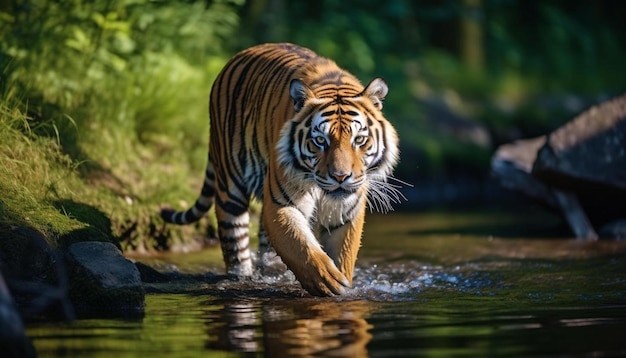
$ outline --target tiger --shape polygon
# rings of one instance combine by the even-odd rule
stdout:
[[[254,271],[253,255],[250,249],[249,204],[255,199],[261,202],[258,236],[260,256],[268,255],[279,258],[308,293],[315,296],[343,295],[351,286],[362,234],[367,205],[387,211],[399,194],[398,186],[388,181],[399,159],[398,134],[382,112],[383,103],[389,88],[381,77],[374,78],[365,88],[355,76],[342,69],[334,62],[306,48],[290,43],[268,43],[254,46],[238,53],[228,61],[213,83],[209,101],[210,128],[208,161],[201,193],[192,207],[185,211],[163,208],[160,215],[166,223],[185,224],[197,221],[215,204],[219,240],[227,273],[239,276],[252,276]]]

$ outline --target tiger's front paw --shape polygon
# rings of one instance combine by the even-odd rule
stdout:
[[[317,296],[325,296],[340,295],[345,293],[345,289],[351,286],[347,278],[339,270],[331,259],[324,252],[314,253],[304,265],[298,270],[292,270],[303,288],[312,295]]]

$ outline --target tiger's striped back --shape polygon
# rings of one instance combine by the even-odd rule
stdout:
[[[164,221],[181,224],[197,221],[215,202],[219,236],[228,272],[240,275],[250,275],[253,269],[249,247],[249,222],[248,207],[253,196],[263,202],[263,218],[260,229],[261,252],[269,249],[268,235],[283,260],[307,290],[315,294],[299,276],[299,270],[284,250],[298,249],[298,245],[321,247],[320,228],[324,228],[329,232],[341,229],[360,215],[369,191],[374,188],[373,199],[395,190],[383,184],[397,161],[397,135],[380,111],[387,86],[381,80],[365,89],[355,77],[338,67],[334,62],[296,45],[283,43],[259,45],[240,52],[228,62],[213,84],[209,108],[211,124],[209,158],[202,190],[193,207],[184,212],[162,210]],[[270,213],[268,209],[285,210],[296,207],[295,214],[288,217],[288,225],[307,226],[304,232],[289,241],[277,237],[283,223],[276,221],[280,213]],[[326,252],[337,267],[342,265],[339,252]],[[352,212],[343,208],[345,203],[352,205]],[[347,270],[351,281],[352,267]],[[331,247],[327,251],[342,251]]]

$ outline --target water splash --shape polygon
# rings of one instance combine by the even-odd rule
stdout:
[[[482,271],[477,271],[475,267],[461,266],[447,267],[421,264],[416,262],[397,264],[377,264],[356,268],[352,288],[348,289],[343,298],[348,299],[366,299],[380,301],[402,301],[420,299],[420,295],[424,290],[435,289],[443,289],[461,292],[492,295],[499,285],[497,281],[492,278],[490,274]],[[267,295],[272,296],[278,294],[306,296],[292,272],[288,271],[271,275],[257,274],[249,279],[224,280],[216,285],[222,292],[229,291],[233,293],[253,292],[262,296]]]
[[[374,265],[364,268],[357,268],[355,272],[355,277],[353,288],[350,292],[351,295],[364,296],[373,299],[405,299],[410,296],[417,294],[425,287],[431,287],[441,282],[445,282],[454,283],[460,279],[453,274],[445,273],[438,267],[413,264],[400,264],[392,265]]]
[[[395,301],[420,300],[426,290],[448,290],[452,292],[472,293],[478,295],[494,295],[498,288],[502,287],[501,280],[494,279],[493,274],[479,265],[469,263],[464,265],[450,266],[443,266],[421,263],[417,261],[404,261],[372,264],[364,261],[355,268],[353,284],[341,298],[349,299],[366,299],[378,301]],[[302,288],[291,271],[287,270],[258,271],[250,278],[233,277],[214,270],[201,274],[185,274],[173,264],[159,267],[161,272],[166,272],[170,280],[164,285],[153,285],[154,291],[163,292],[181,290],[181,285],[185,287],[184,292],[195,291],[224,296],[242,296],[249,295],[262,297],[291,296],[309,296]]]

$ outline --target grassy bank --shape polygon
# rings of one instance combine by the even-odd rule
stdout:
[[[158,215],[162,205],[184,208],[191,204],[199,192],[207,156],[209,126],[207,114],[207,101],[212,81],[228,58],[220,46],[237,24],[236,1],[216,1],[211,4],[163,3],[148,1],[106,1],[74,2],[18,1],[11,7],[0,6],[0,139],[0,226],[3,240],[12,237],[16,228],[29,227],[41,232],[53,246],[65,246],[77,240],[106,240],[118,243],[124,250],[140,252],[163,249],[186,249],[201,244],[206,235],[206,219],[195,226],[179,227],[164,224]]]
[[[165,226],[158,216],[159,206],[170,203],[177,207],[187,206],[181,199],[193,200],[200,185],[202,170],[184,160],[177,160],[176,156],[182,156],[181,149],[158,156],[155,144],[143,144],[137,139],[104,129],[97,130],[100,140],[95,140],[96,132],[91,141],[74,143],[83,153],[77,158],[66,152],[59,137],[42,134],[42,128],[32,128],[33,120],[27,109],[3,102],[0,113],[0,207],[0,233],[7,239],[16,228],[30,227],[43,234],[52,246],[65,246],[77,241],[89,240],[112,241],[127,250],[143,252],[158,249],[180,249],[194,243],[194,238],[205,236],[206,222],[194,227]],[[47,128],[54,133],[59,132],[58,128]]]

